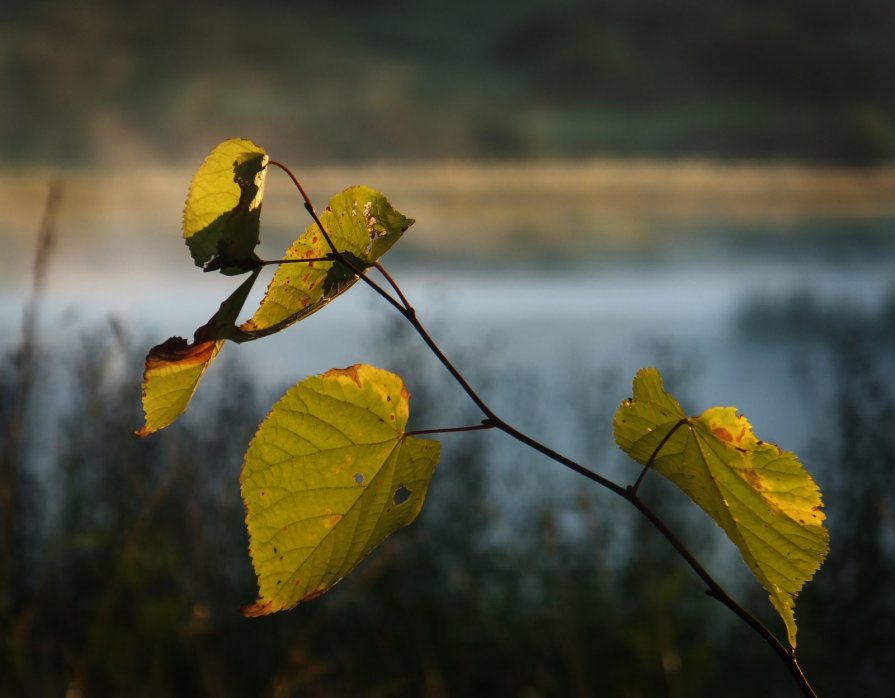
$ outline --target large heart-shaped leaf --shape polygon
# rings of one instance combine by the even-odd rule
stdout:
[[[246,454],[241,479],[252,561],[259,583],[259,600],[242,610],[246,616],[259,616],[287,609],[327,591],[395,530],[412,522],[421,510],[440,451],[439,442],[406,436],[403,431],[408,418],[409,394],[399,376],[368,365],[358,365],[305,379],[284,394],[261,425]]]
[[[740,551],[747,565],[769,594],[769,599],[785,623],[790,646],[795,647],[797,630],[794,613],[795,597],[820,567],[827,554],[829,537],[825,528],[820,490],[794,454],[757,439],[748,421],[732,407],[713,407],[697,417],[687,417],[675,398],[665,392],[659,371],[643,368],[634,379],[632,398],[622,403],[614,418],[614,435],[620,448],[642,465],[650,463],[652,468],[673,481],[722,528]]]

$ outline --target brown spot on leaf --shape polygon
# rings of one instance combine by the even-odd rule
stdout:
[[[187,343],[182,337],[171,337],[163,343],[152,348],[149,353],[146,360],[146,370],[148,371],[171,364],[192,365],[206,363],[212,358],[216,342],[212,341],[199,342],[193,345]]]
[[[254,604],[241,606],[241,614],[247,618],[258,617],[268,615],[273,612],[272,606],[273,601],[262,602],[260,598]]]
[[[336,377],[341,375],[345,375],[351,379],[357,384],[358,388],[362,387],[358,371],[360,365],[356,364],[343,369],[330,369],[323,374],[324,378]]]
[[[758,491],[762,491],[764,488],[763,482],[759,474],[753,470],[747,469],[740,471],[744,477],[754,490]]]
[[[726,442],[731,443],[733,442],[733,437],[727,429],[723,427],[716,427],[712,429],[712,433],[718,438]]]
[[[325,583],[321,583],[315,590],[303,597],[301,601],[303,602],[311,600],[319,596],[325,592],[328,588]]]

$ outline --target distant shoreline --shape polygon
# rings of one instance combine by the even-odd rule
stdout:
[[[426,164],[372,164],[302,167],[300,163],[291,163],[321,210],[328,196],[352,184],[365,183],[384,192],[398,208],[418,221],[411,236],[416,246],[453,252],[459,246],[478,252],[495,252],[524,240],[565,247],[595,236],[614,245],[640,245],[662,231],[724,226],[794,227],[803,222],[827,219],[865,221],[895,219],[895,166],[868,168],[817,167],[798,164],[724,163],[704,160],[593,159],[578,161],[510,162],[445,162]],[[132,169],[84,170],[17,169],[0,171],[0,238],[31,236],[37,225],[50,178],[59,174],[65,183],[62,225],[89,236],[120,235],[125,231],[177,234],[188,183],[195,168],[148,165]],[[307,221],[289,180],[275,172],[268,180],[262,220],[275,237],[291,235]]]

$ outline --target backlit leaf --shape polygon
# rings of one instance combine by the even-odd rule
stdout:
[[[196,264],[207,271],[218,270],[227,275],[241,274],[253,268],[259,260],[254,251],[259,241],[260,216],[268,158],[263,149],[250,141],[242,139],[231,139],[218,145],[201,165],[192,180],[183,214],[183,235]]]
[[[740,551],[747,565],[769,594],[770,601],[785,623],[790,646],[795,647],[797,629],[794,613],[795,598],[820,567],[827,554],[829,537],[825,528],[820,490],[794,454],[757,439],[748,421],[732,407],[713,407],[697,417],[687,417],[677,401],[664,390],[661,376],[656,369],[642,369],[634,378],[633,397],[620,405],[614,420],[614,436],[621,449],[644,466],[652,459],[652,468],[672,481],[721,526]]]
[[[209,321],[195,332],[193,342],[189,343],[181,337],[173,337],[152,348],[146,358],[142,389],[145,420],[144,426],[135,433],[139,436],[146,436],[169,425],[185,411],[203,375],[220,350],[225,340],[232,334],[237,317],[260,271],[255,270],[219,308]]]
[[[246,616],[258,616],[289,609],[328,590],[394,531],[413,522],[420,511],[441,450],[438,442],[403,435],[408,416],[409,394],[399,376],[368,365],[358,365],[308,378],[289,390],[275,405],[248,447],[241,476],[241,490],[246,506],[251,558],[259,583],[259,600],[242,610]]]
[[[358,277],[341,263],[325,260],[305,263],[282,264],[277,270],[259,307],[252,318],[240,327],[241,336],[234,336],[234,341],[245,341],[274,333],[317,311],[356,282]],[[334,196],[320,218],[335,247],[359,268],[364,269],[378,260],[400,237],[413,222],[395,210],[382,194],[366,186],[354,186]],[[285,253],[284,259],[322,259],[332,251],[316,224],[312,223]]]

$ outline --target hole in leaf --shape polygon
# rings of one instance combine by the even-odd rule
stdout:
[[[364,480],[364,475],[359,472],[354,475],[354,479],[357,484],[359,485],[363,484]]]
[[[395,492],[393,496],[393,503],[397,506],[405,502],[412,495],[412,491],[402,485]]]

